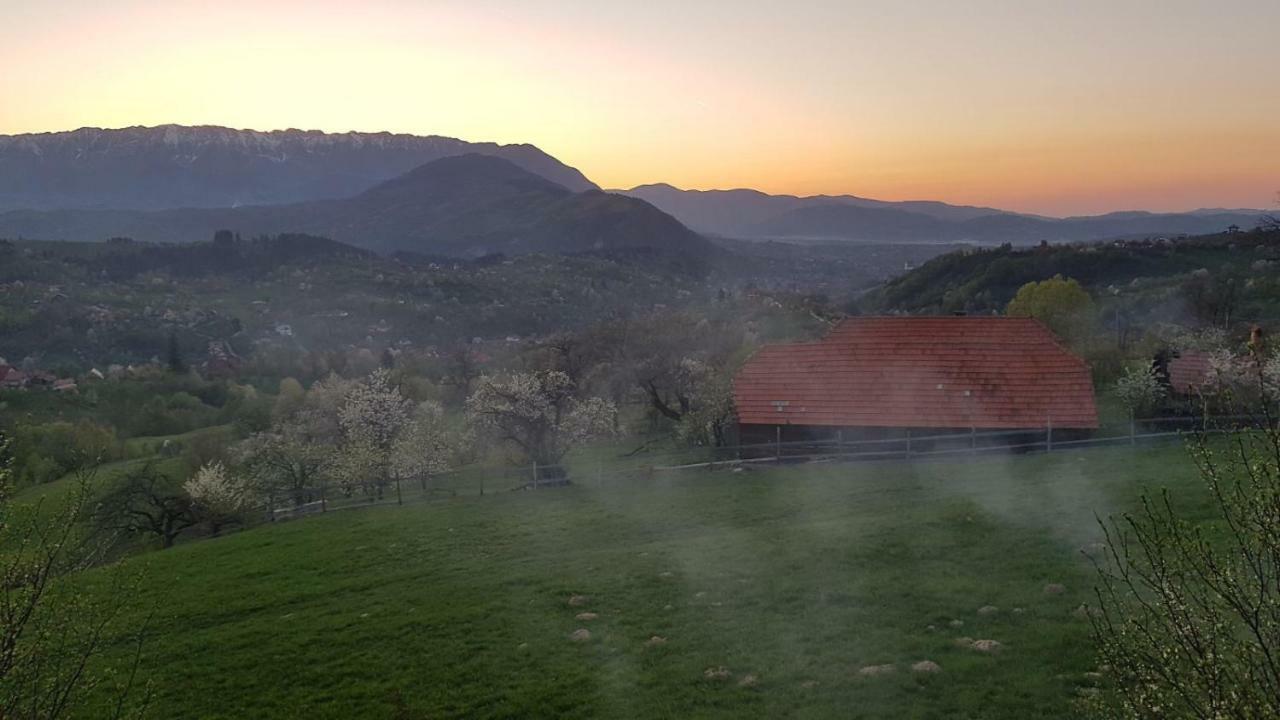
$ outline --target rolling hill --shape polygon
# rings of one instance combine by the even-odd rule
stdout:
[[[407,251],[463,257],[491,254],[606,252],[645,248],[703,260],[713,252],[711,243],[644,201],[594,190],[576,192],[501,158],[474,153],[438,159],[349,198],[301,203],[230,208],[192,208],[154,211],[92,210],[16,211],[0,214],[0,236],[89,241],[118,236],[153,242],[189,242],[209,239],[218,229],[231,229],[246,236],[285,233],[318,235],[379,252]]]
[[[930,201],[887,202],[851,196],[810,196],[770,195],[753,190],[683,190],[667,185],[645,185],[621,192],[650,202],[695,230],[727,237],[869,242],[963,242],[985,244],[1089,241],[1125,237],[1208,234],[1222,231],[1234,224],[1248,230],[1257,226],[1262,210],[1198,210],[1186,213],[1119,212],[1096,216],[1053,218],[1014,213],[990,208],[952,205]]]
[[[348,197],[435,159],[471,153],[497,156],[577,192],[598,188],[579,172],[533,146],[467,142],[453,138],[382,133],[331,133],[297,130],[262,132],[211,126],[167,126],[114,129],[82,128],[76,131],[0,136],[0,210],[72,208],[117,209],[157,209],[293,203],[322,199]]]
[[[1280,280],[1280,230],[1226,233],[1185,238],[1176,242],[1155,240],[1061,245],[1034,248],[1001,246],[960,251],[938,256],[897,277],[862,298],[863,311],[901,314],[1000,313],[1024,284],[1060,275],[1078,281],[1097,301],[1128,314],[1134,323],[1150,327],[1161,322],[1216,321],[1213,317],[1196,318],[1216,301],[1232,308],[1228,317],[1239,320],[1268,320],[1277,317]]]
[[[771,195],[751,189],[713,190],[683,190],[667,184],[652,184],[639,186],[619,193],[643,199],[670,213],[692,228],[700,231],[730,236],[750,236],[760,234],[762,225],[788,213],[808,208],[834,206],[902,211],[942,220],[965,220],[1004,212],[993,208],[957,206],[931,201],[886,202],[848,195],[799,197],[790,195]]]

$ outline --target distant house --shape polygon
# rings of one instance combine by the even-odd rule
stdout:
[[[1153,366],[1157,377],[1168,389],[1172,396],[1185,398],[1198,396],[1203,388],[1209,383],[1211,376],[1210,354],[1206,352],[1193,350],[1168,351],[1157,354]]]
[[[51,386],[51,389],[56,392],[63,393],[74,393],[78,391],[78,386],[76,380],[69,378],[56,379]]]
[[[1092,379],[1087,363],[1066,349],[1046,326],[1031,318],[977,317],[865,317],[844,320],[820,341],[767,346],[755,354],[738,373],[733,386],[742,443],[835,438],[854,439],[883,439],[980,431],[1063,431],[1062,437],[1097,430],[1098,422]]]
[[[236,377],[243,365],[243,358],[236,353],[226,341],[211,341],[207,347],[207,356],[203,366],[205,377],[218,378]]]
[[[19,389],[27,387],[30,380],[29,375],[20,369],[9,367],[5,373],[3,379],[0,379],[0,388],[9,389]]]
[[[28,386],[43,389],[51,389],[58,379],[54,374],[42,371],[34,371],[29,374]]]

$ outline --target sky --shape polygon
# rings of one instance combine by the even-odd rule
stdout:
[[[699,189],[751,187],[771,193],[857,195],[891,200],[932,199],[1053,215],[1097,213],[1120,209],[1183,210],[1201,207],[1275,207],[1280,184],[1280,5],[1276,0],[1162,1],[824,0],[469,1],[177,0],[0,0],[0,134],[168,123],[438,134],[473,140],[534,143],[608,188],[658,182]]]

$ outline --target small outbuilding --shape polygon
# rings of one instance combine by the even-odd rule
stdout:
[[[1152,364],[1157,377],[1168,389],[1169,393],[1176,398],[1193,398],[1198,396],[1211,380],[1211,356],[1207,352],[1195,350],[1184,350],[1180,351],[1166,351],[1158,354]]]
[[[980,317],[889,317],[847,318],[819,341],[765,346],[736,374],[734,392],[742,444],[780,441],[885,439],[993,431],[1051,431],[1063,439],[1097,430],[1098,419],[1091,373],[1085,361],[1068,350],[1046,326],[1032,318]]]

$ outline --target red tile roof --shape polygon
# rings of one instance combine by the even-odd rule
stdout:
[[[1035,319],[992,317],[864,317],[844,320],[821,341],[768,346],[756,353],[736,375],[734,391],[739,420],[743,424],[781,424],[850,427],[979,428],[988,429],[1053,428],[1096,429],[1098,424],[1091,374],[1085,362],[1065,349],[1048,329]]]
[[[1210,357],[1208,353],[1200,351],[1189,350],[1180,352],[1178,356],[1170,359],[1167,365],[1170,383],[1173,392],[1183,395],[1195,395],[1209,379],[1210,373]]]

